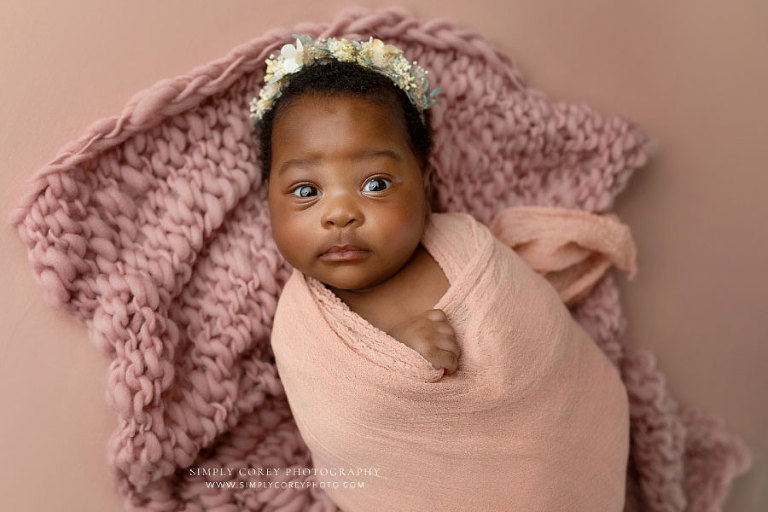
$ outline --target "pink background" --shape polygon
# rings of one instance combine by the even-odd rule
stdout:
[[[628,343],[652,349],[676,399],[724,416],[727,426],[742,437],[755,453],[754,469],[736,481],[725,511],[768,511],[768,410],[765,396],[768,389],[768,328],[764,322],[768,276],[763,264],[768,247],[768,168],[768,99],[768,3],[758,0],[727,3],[696,0],[624,2],[605,0],[532,0],[473,2],[412,0],[399,2],[421,18],[446,17],[485,35],[516,60],[529,83],[554,98],[586,103],[606,113],[621,113],[641,123],[661,142],[661,151],[651,164],[637,172],[615,206],[618,214],[632,229],[638,248],[638,276],[631,284],[619,275],[628,327]],[[6,0],[0,4],[2,83],[0,202],[4,219],[31,174],[55,156],[57,149],[80,134],[92,121],[117,114],[133,93],[212,60],[270,28],[308,20],[326,21],[349,2],[337,0],[287,2],[152,0],[107,3],[94,0],[59,2]],[[0,230],[0,336],[0,454],[0,490],[6,510],[50,510],[115,511],[123,509],[107,478],[104,445],[117,420],[104,400],[106,361],[89,343],[85,329],[44,303],[20,241],[6,224]],[[378,7],[395,4],[367,1],[356,4]]]

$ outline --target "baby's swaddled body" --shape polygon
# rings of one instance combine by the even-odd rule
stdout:
[[[344,511],[497,511],[518,510],[619,511],[623,508],[629,440],[628,396],[618,373],[587,333],[576,323],[551,284],[471,216],[463,213],[431,214],[421,242],[440,265],[451,285],[434,308],[444,310],[462,350],[457,372],[445,376],[418,353],[367,322],[318,281],[295,270],[280,297],[273,328],[272,345],[281,380],[302,437],[310,449],[318,481],[333,482],[324,490]]]

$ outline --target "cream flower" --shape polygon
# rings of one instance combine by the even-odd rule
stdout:
[[[334,58],[341,61],[350,62],[356,60],[355,52],[356,50],[353,44],[347,40],[330,39],[328,43],[328,47]]]
[[[262,98],[269,98],[279,93],[281,88],[279,82],[269,83],[264,85],[260,91],[259,96]]]
[[[391,66],[395,57],[401,53],[399,49],[391,45],[386,45],[379,39],[373,39],[368,45],[365,52],[376,67],[385,68]]]
[[[276,59],[271,55],[265,62],[266,64],[266,71],[264,79],[267,83],[275,74],[275,73],[279,71],[280,61]]]
[[[411,73],[411,65],[409,61],[403,57],[395,60],[393,68],[396,78],[397,85],[403,89],[408,89],[414,85],[414,78]]]

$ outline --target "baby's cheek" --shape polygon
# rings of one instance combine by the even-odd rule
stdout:
[[[278,249],[282,256],[294,267],[300,263],[296,260],[302,253],[306,253],[308,248],[304,247],[301,236],[295,232],[295,228],[289,222],[285,222],[279,215],[272,218],[272,234]]]
[[[392,232],[391,235],[403,241],[421,238],[425,227],[425,214],[424,205],[414,201],[405,201],[390,210],[387,214],[385,223]]]
[[[409,259],[417,248],[423,231],[419,229],[411,224],[401,224],[397,226],[392,225],[390,231],[380,238],[380,251],[382,248],[387,256],[386,259],[393,264],[401,265]]]

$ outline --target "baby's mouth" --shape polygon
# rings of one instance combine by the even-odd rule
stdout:
[[[320,259],[331,262],[346,262],[361,261],[365,259],[370,255],[370,251],[356,246],[348,245],[342,246],[335,246],[320,255]]]

